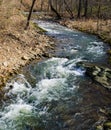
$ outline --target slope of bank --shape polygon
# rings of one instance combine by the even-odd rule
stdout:
[[[35,28],[35,27],[32,23],[28,30],[24,30],[24,28],[26,24],[26,18],[23,14],[22,6],[20,2],[21,1],[13,0],[8,1],[6,0],[0,0],[0,42],[0,86],[1,86],[5,83],[7,79],[19,70],[19,68],[25,65],[31,60],[36,58],[39,59],[45,53],[47,49],[51,48],[52,43],[53,44],[49,38],[43,34],[39,28]]]

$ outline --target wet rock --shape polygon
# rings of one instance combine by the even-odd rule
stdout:
[[[90,76],[93,80],[99,83],[103,86],[109,89],[111,88],[111,69],[110,69],[106,67],[91,63],[79,62],[78,61],[77,66],[82,67],[84,67],[86,70],[86,75]]]
[[[110,120],[111,122],[111,110],[110,108],[107,112],[107,116],[108,120]]]
[[[105,130],[111,130],[111,122],[108,122],[104,123],[104,127],[103,125],[104,129]]]
[[[67,125],[70,126],[74,126],[75,124],[75,123],[74,119],[71,119],[67,121]]]
[[[95,78],[94,79],[98,82],[102,84],[104,86],[109,86],[108,80],[106,76],[107,75],[102,75],[104,76],[95,76]]]
[[[13,85],[9,85],[9,88],[12,89],[13,87]]]
[[[51,58],[51,54],[47,53],[43,53],[42,56],[47,58]]]
[[[96,126],[96,130],[103,130],[103,126],[99,125],[100,126]]]
[[[106,76],[110,79],[111,79],[111,73],[110,72],[106,72]]]

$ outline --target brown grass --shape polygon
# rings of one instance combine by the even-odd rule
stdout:
[[[34,26],[31,22],[30,27],[28,30],[24,30],[24,28],[26,24],[26,17],[22,14],[23,10],[23,5],[21,5],[19,0],[1,0],[0,9],[0,86],[4,83],[6,82],[7,78],[15,72],[22,66],[23,66],[30,61],[29,60],[37,58],[41,58],[39,57],[45,52],[47,48],[50,48],[49,41],[49,39],[45,36],[43,34],[39,34],[39,27],[38,29],[34,27]],[[25,55],[25,59],[24,57]]]

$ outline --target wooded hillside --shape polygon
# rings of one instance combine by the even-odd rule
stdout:
[[[27,29],[29,30],[24,30],[26,23],[27,18],[24,12],[24,9],[25,11],[27,7],[20,3],[22,2],[18,0],[0,0],[0,88],[5,82],[6,84],[6,80],[15,73],[17,73],[21,66],[23,66],[31,60],[36,58],[40,58],[43,53],[44,55],[46,47],[47,48],[50,48],[48,42],[49,42],[49,38],[46,36],[42,34],[42,30],[36,26],[32,23],[30,23],[30,28]],[[30,5],[31,7],[31,3],[26,3]],[[41,34],[38,33],[41,32]]]
[[[35,5],[34,10],[43,11],[51,11],[50,4],[51,3],[54,8],[57,12],[61,14],[61,16],[67,16],[77,18],[78,16],[78,18],[82,17],[89,18],[93,17],[93,18],[97,17],[105,19],[107,19],[111,18],[111,0],[67,0],[69,1],[65,0],[36,0],[36,4]],[[31,4],[32,0],[21,0],[24,5],[28,8]]]

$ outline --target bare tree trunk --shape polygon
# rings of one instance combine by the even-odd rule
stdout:
[[[83,1],[79,0],[78,13],[77,17],[80,18],[81,14],[81,8],[82,2]]]
[[[65,9],[65,5],[63,0],[62,2],[62,13],[64,13]]]
[[[73,10],[73,0],[71,0],[71,10]]]
[[[100,23],[99,22],[101,10],[101,6],[100,2],[98,2],[98,6],[97,19],[97,32],[99,32],[99,25]]]
[[[55,3],[56,10],[58,10],[58,6],[57,8],[58,1],[56,0]]]
[[[58,10],[60,14],[61,11],[61,6],[62,8],[61,1],[61,0],[59,2]]]
[[[64,3],[66,7],[66,11],[70,14],[71,18],[74,18],[72,11],[65,0],[64,1]]]
[[[60,15],[54,7],[53,8],[52,1],[50,0],[50,6],[51,10],[55,13],[58,19],[61,19],[61,16]]]
[[[22,7],[22,3],[23,5],[22,1],[23,0],[20,0],[20,10]]]
[[[84,17],[87,18],[88,5],[88,0],[85,0],[84,11]]]
[[[47,10],[50,11],[50,0],[48,0],[48,3]]]
[[[98,8],[97,17],[100,18],[101,8],[100,2],[98,2]]]
[[[21,5],[22,4],[22,0],[20,0]]]
[[[41,0],[41,12],[43,10],[43,6],[44,0]]]
[[[91,5],[90,10],[90,16],[92,16],[93,9]]]
[[[29,13],[28,18],[27,16],[27,21],[25,29],[26,31],[29,25],[30,20],[33,9],[34,5],[36,0],[33,0],[32,3]]]

